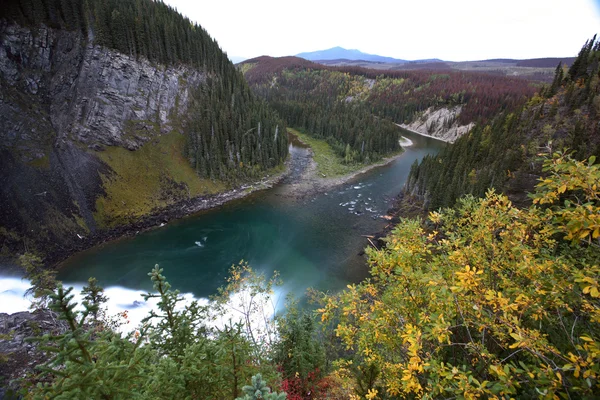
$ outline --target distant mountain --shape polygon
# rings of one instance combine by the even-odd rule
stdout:
[[[517,66],[522,67],[547,68],[554,68],[560,63],[566,66],[571,66],[577,57],[567,57],[565,58],[541,58],[524,60],[520,60],[517,62]]]
[[[298,53],[297,56],[311,61],[328,60],[360,60],[373,62],[392,63],[405,63],[409,61],[376,55],[368,54],[355,49],[348,50],[341,47],[335,47],[330,49],[311,52]]]

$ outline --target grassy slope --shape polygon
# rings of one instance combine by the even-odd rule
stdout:
[[[314,160],[317,164],[317,172],[329,178],[332,177],[341,176],[360,170],[369,164],[360,163],[348,165],[343,163],[343,159],[335,154],[333,150],[325,140],[314,138],[305,133],[303,133],[297,129],[288,128],[288,131],[297,136],[301,141],[310,146],[314,154],[313,156]]]
[[[111,147],[96,154],[111,167],[116,174],[104,177],[104,188],[107,196],[97,198],[95,218],[100,227],[110,227],[130,222],[157,209],[191,197],[224,191],[229,188],[223,183],[199,178],[194,170],[183,156],[185,137],[178,133],[173,132],[151,140],[135,152],[119,147]]]

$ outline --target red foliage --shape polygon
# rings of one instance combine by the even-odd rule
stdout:
[[[269,56],[261,56],[252,59],[246,60],[240,64],[253,63],[257,63],[257,65],[246,73],[245,77],[249,84],[254,84],[268,82],[275,74],[279,73],[285,69],[294,69],[298,68],[303,69],[322,69],[322,65],[297,57],[291,56],[274,58]]]
[[[464,104],[463,109],[457,120],[461,125],[476,121],[485,122],[502,110],[514,110],[525,102],[536,90],[528,81],[518,78],[474,72],[427,69],[413,70],[376,70],[359,67],[337,67],[318,64],[296,57],[283,57],[277,58],[263,56],[245,62],[258,64],[245,74],[249,83],[254,86],[271,81],[274,76],[285,70],[311,70],[338,71],[373,79],[380,77],[404,79],[402,85],[392,85],[381,91],[372,91],[368,100],[376,112],[397,122],[403,122],[412,119],[414,112],[422,111],[432,106]],[[303,88],[314,91],[319,88]]]
[[[320,369],[316,369],[313,371],[308,373],[307,377],[303,378],[299,376],[291,377],[287,378],[282,381],[281,390],[287,393],[287,400],[299,400],[320,399],[325,398],[327,393],[330,388],[331,384],[330,380],[326,377],[322,379]]]

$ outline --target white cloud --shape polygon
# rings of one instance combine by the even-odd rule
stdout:
[[[186,0],[165,1],[205,28],[229,55],[252,57],[262,55],[282,56],[339,46],[398,58],[415,59],[436,57],[448,60],[469,60],[491,58],[525,58],[575,55],[586,40],[594,34],[600,25],[600,9],[592,0],[508,0],[493,2],[483,0],[427,1],[395,1],[373,0],[367,2],[312,0],[297,2],[285,2],[272,0],[205,2]]]

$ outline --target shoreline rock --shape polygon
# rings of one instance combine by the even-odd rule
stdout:
[[[37,310],[32,312],[26,311],[10,314],[0,313],[0,357],[2,361],[0,365],[0,398],[20,398],[13,395],[19,389],[18,385],[11,384],[12,380],[24,377],[26,373],[31,372],[35,366],[45,362],[49,356],[37,348],[37,344],[33,342],[26,342],[26,338],[34,336],[41,336],[45,334],[60,334],[66,331],[67,327],[66,322],[58,319],[56,314],[49,310]]]
[[[333,177],[319,177],[317,170],[317,164],[314,160],[313,151],[309,146],[305,144],[308,148],[310,155],[310,161],[308,165],[301,174],[300,179],[296,182],[289,183],[285,191],[282,195],[288,197],[304,198],[310,196],[326,191],[332,188],[343,184],[375,168],[384,166],[394,161],[399,157],[403,155],[404,151],[389,157],[384,158],[382,161],[372,164],[366,165],[360,169],[344,175]],[[299,138],[295,139],[304,144]]]
[[[435,110],[431,107],[426,110],[412,122],[408,124],[395,124],[404,129],[419,135],[436,139],[449,143],[453,143],[459,138],[470,131],[474,127],[475,123],[470,123],[466,125],[459,125],[457,119],[462,109],[462,105],[448,108],[442,108]]]

